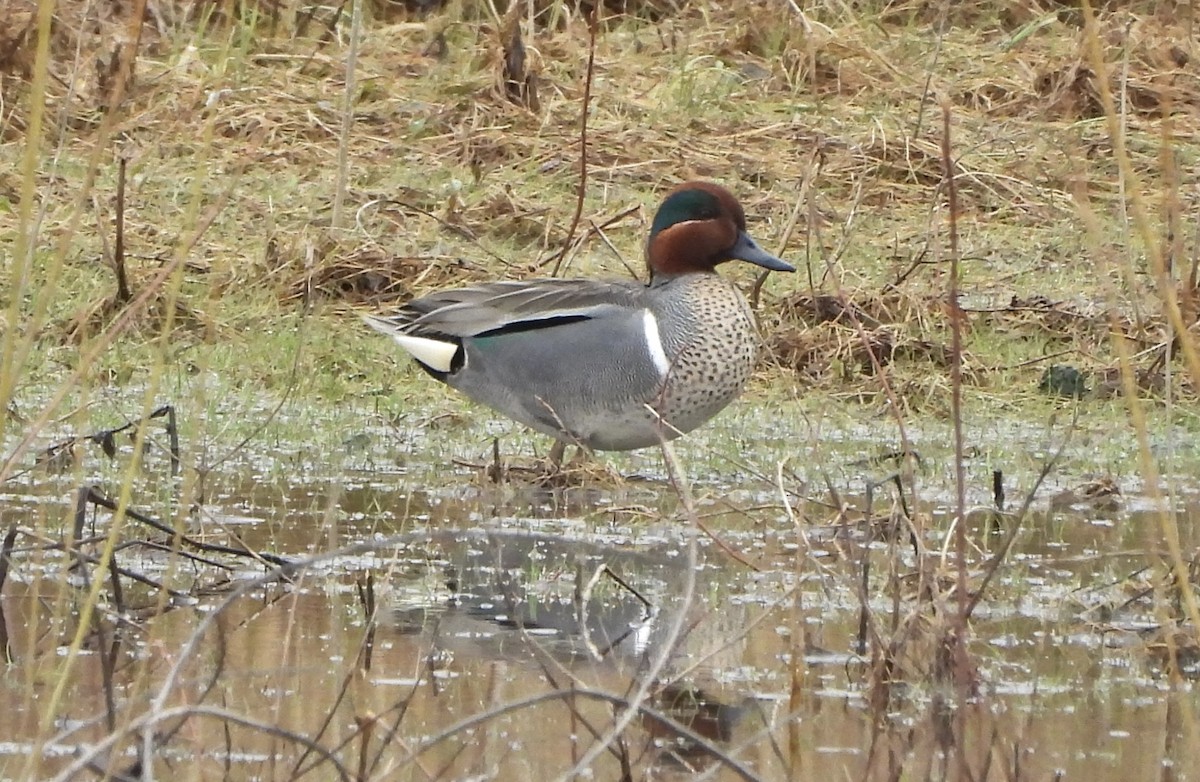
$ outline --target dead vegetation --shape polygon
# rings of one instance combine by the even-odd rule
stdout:
[[[1185,304],[1195,299],[1194,190],[1163,172],[1164,148],[1184,165],[1193,155],[1200,91],[1188,3],[1113,4],[1101,10],[1106,72],[1099,78],[1087,63],[1078,8],[1029,0],[994,14],[986,4],[963,3],[934,30],[906,26],[936,17],[931,3],[885,4],[871,25],[830,3],[778,16],[763,2],[714,7],[691,3],[605,3],[600,12],[581,227],[560,274],[592,274],[597,263],[613,275],[638,265],[645,219],[617,219],[683,177],[719,178],[742,195],[760,237],[792,236],[782,253],[806,258],[811,283],[795,294],[773,280],[762,311],[767,338],[779,363],[831,388],[871,374],[870,365],[924,372],[944,358],[942,193],[935,106],[944,97],[954,105],[956,173],[964,237],[964,292],[987,298],[984,308],[969,307],[971,328],[992,334],[975,342],[970,383],[988,383],[999,368],[1026,361],[1026,386],[1036,386],[1042,350],[1099,375],[1112,372],[1106,284],[1118,293],[1120,327],[1144,349],[1141,370],[1160,369],[1168,341],[1151,279],[1094,272],[1140,254],[1121,198],[1134,185],[1157,207]],[[112,170],[123,155],[135,180],[124,208],[133,288],[180,246],[186,196],[173,182],[200,177],[200,200],[230,199],[190,250],[182,302],[231,289],[276,297],[284,307],[299,296],[382,305],[435,287],[482,277],[540,275],[567,240],[576,190],[589,4],[512,4],[502,20],[484,4],[368,3],[349,155],[354,232],[330,229],[329,208],[349,6],[319,10],[280,3],[214,7],[149,1],[140,20],[122,3],[60,6],[51,32],[45,119],[62,168],[97,159],[95,229],[79,237],[86,257],[113,228]],[[33,0],[7,3],[0,35],[1,156],[15,162],[29,119],[36,23]],[[1121,183],[1098,103],[1098,77],[1117,97],[1139,183]],[[1103,259],[1087,256],[1073,205],[1085,197],[1111,227]],[[42,178],[35,195],[52,219],[69,214],[73,195],[62,179]],[[81,323],[113,310],[100,280],[86,281],[100,296],[66,318]],[[1016,338],[1029,347],[1019,358],[993,355],[989,345]],[[848,312],[868,312],[866,323],[821,313],[833,301]],[[4,181],[11,198],[20,199],[17,181]],[[240,57],[232,71],[221,58]]]

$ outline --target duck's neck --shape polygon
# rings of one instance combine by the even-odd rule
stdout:
[[[658,287],[673,282],[683,280],[697,280],[707,278],[713,276],[718,276],[714,269],[699,270],[695,269],[691,269],[679,272],[655,270],[652,269],[649,285],[651,287]]]

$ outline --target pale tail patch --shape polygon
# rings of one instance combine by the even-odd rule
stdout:
[[[370,316],[363,316],[365,322],[376,330],[390,337],[410,354],[415,360],[437,372],[450,372],[453,359],[459,349],[458,345],[454,343],[406,334],[399,332],[396,327],[387,320]]]

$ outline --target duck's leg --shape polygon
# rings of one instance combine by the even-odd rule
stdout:
[[[596,463],[593,459],[591,450],[581,444],[576,443],[574,452],[569,460],[564,460],[567,446],[573,444],[565,440],[556,439],[543,465],[544,471],[538,481],[544,485],[552,485],[565,486],[574,484],[596,470]]]
[[[564,468],[566,470],[579,470],[587,468],[590,464],[595,464],[593,457],[593,452],[585,446],[581,445],[577,445],[574,453]]]
[[[561,470],[562,466],[562,462],[567,444],[563,439],[556,439],[549,453],[548,458],[549,466],[555,471]]]

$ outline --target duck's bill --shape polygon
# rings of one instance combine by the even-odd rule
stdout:
[[[795,267],[762,249],[746,232],[742,231],[730,252],[730,258],[748,262],[770,270],[789,272],[795,271]]]

